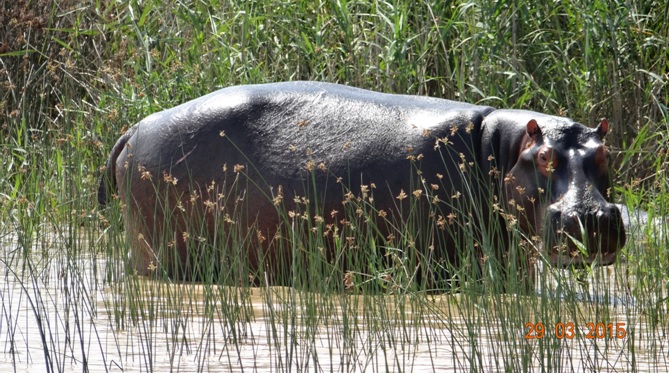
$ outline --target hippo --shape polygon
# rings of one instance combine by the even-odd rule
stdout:
[[[669,231],[669,217],[665,216],[658,216],[638,208],[616,203],[616,207],[620,210],[625,231],[627,235],[628,241],[633,241],[636,245],[628,245],[626,251],[627,256],[638,254],[640,249],[646,247],[651,243],[664,242]]]
[[[356,246],[359,250],[396,249],[418,253],[417,266],[429,267],[428,258],[438,265],[474,261],[482,263],[494,256],[503,262],[519,247],[512,238],[519,235],[530,251],[557,267],[615,263],[617,251],[625,244],[625,232],[619,209],[612,202],[607,148],[602,142],[609,129],[605,119],[594,130],[567,118],[527,111],[501,109],[429,97],[381,93],[332,83],[301,81],[228,87],[152,115],[128,129],[113,146],[99,187],[98,200],[104,206],[114,198],[120,199],[135,271],[144,275],[160,269],[169,276],[187,276],[202,250],[226,250],[244,256],[250,277],[265,274],[271,281],[290,269],[297,252],[325,251],[325,260],[339,260],[342,247],[353,247],[350,231],[370,226],[361,218],[382,220],[369,229],[373,238]],[[319,232],[319,248],[295,245],[296,230],[306,223],[302,233]],[[413,218],[419,233],[398,227]],[[236,242],[225,232],[238,229]]]

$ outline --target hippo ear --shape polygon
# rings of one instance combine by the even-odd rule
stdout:
[[[597,133],[601,141],[603,139],[608,132],[609,128],[609,126],[608,121],[604,118],[598,125],[596,128]]]
[[[542,138],[542,132],[535,119],[531,119],[527,124],[527,126],[526,130],[528,135],[533,139],[535,143],[537,143],[541,142]]]

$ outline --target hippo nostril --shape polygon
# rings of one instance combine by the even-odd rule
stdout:
[[[616,223],[620,222],[621,226],[623,221],[622,217],[622,213],[621,212],[616,205],[612,204],[611,203],[608,207],[607,212],[608,212],[609,220],[614,222]]]
[[[619,229],[619,225],[618,222],[621,221],[618,211],[614,208],[615,210],[608,209],[606,210],[600,210],[598,211],[596,220],[601,230],[611,231],[611,230],[615,231]]]
[[[578,213],[573,211],[567,214],[566,215],[566,219],[563,220],[563,223],[564,227],[571,231],[572,230],[577,227],[578,227],[583,224],[583,222]]]
[[[608,225],[613,237],[613,242],[617,242],[618,246],[616,249],[624,246],[627,240],[625,231],[625,227],[622,214],[618,207],[611,203],[608,207],[607,225]]]
[[[547,222],[549,225],[553,230],[557,230],[561,228],[562,224],[563,215],[561,210],[552,206],[548,208],[547,217]]]

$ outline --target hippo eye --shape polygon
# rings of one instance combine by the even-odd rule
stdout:
[[[543,167],[552,161],[552,150],[548,148],[542,147],[539,151],[537,155],[537,159],[538,163],[541,167]]]
[[[544,164],[548,162],[549,160],[549,159],[548,155],[547,155],[545,150],[541,150],[543,151],[540,151],[539,156],[540,163]]]
[[[545,145],[540,148],[536,154],[535,158],[536,166],[538,171],[545,176],[547,176],[554,171],[557,166],[556,155],[554,151],[551,147]]]

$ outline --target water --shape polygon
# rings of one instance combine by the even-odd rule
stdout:
[[[18,259],[16,237],[4,237],[3,246],[0,333],[2,344],[0,371],[89,371],[142,372],[146,371],[219,372],[402,372],[483,370],[572,371],[667,371],[669,347],[665,328],[651,326],[645,316],[644,303],[629,294],[629,284],[619,278],[627,270],[624,266],[600,268],[588,286],[573,285],[569,276],[549,278],[539,284],[543,297],[517,297],[513,295],[470,297],[459,295],[366,296],[343,294],[324,296],[279,287],[244,289],[210,287],[194,284],[171,284],[143,279],[105,278],[105,259],[78,254],[75,260],[65,252],[36,253],[27,261]],[[624,322],[625,337],[587,338],[589,322],[606,324]],[[550,297],[560,286],[581,289],[573,302],[564,294],[557,298]],[[574,338],[559,337],[558,325],[573,324]],[[556,302],[565,311],[546,309]],[[536,326],[543,325],[543,336],[538,338]],[[55,236],[53,245],[60,248],[63,243]],[[553,319],[541,319],[540,314],[553,315]],[[550,272],[544,269],[541,276],[550,277]]]

